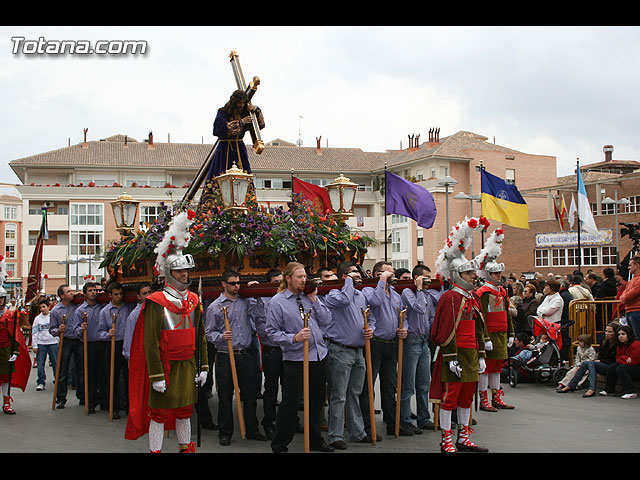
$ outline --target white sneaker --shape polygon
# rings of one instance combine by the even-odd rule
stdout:
[[[37,391],[41,391],[44,390],[44,385],[38,384],[40,385],[37,385],[36,389]]]
[[[607,392],[603,390],[604,391],[600,391],[599,394],[599,395],[606,396],[609,394]]]
[[[629,394],[625,394],[620,398],[627,399],[632,399],[637,398],[637,394],[635,393],[627,393]]]

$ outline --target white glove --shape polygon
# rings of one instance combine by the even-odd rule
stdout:
[[[152,388],[156,391],[160,393],[164,393],[166,390],[166,381],[164,380],[160,380],[162,381],[157,381],[152,383]]]
[[[486,367],[485,357],[480,357],[479,360],[479,366],[478,373],[481,374],[485,371]]]
[[[487,351],[491,351],[493,349],[493,345],[491,341],[490,340],[485,342],[485,350]]]
[[[16,358],[17,360],[17,356],[16,354],[12,354],[8,361],[11,362],[15,362]]]
[[[450,361],[449,364],[449,368],[453,373],[459,377],[461,377],[462,368],[460,366],[458,362],[459,361]]]
[[[514,337],[510,337],[508,338],[508,342],[507,344],[508,348],[512,347],[514,342]]]
[[[195,377],[195,382],[197,386],[198,384],[202,387],[205,383],[207,378],[207,373],[208,372],[204,371]]]

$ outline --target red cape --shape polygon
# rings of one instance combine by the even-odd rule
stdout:
[[[149,389],[149,379],[144,344],[144,327],[143,314],[147,301],[151,301],[174,312],[180,311],[175,305],[168,301],[162,291],[151,293],[142,305],[133,335],[130,349],[129,372],[129,410],[125,434],[125,439],[134,440],[147,433],[149,429],[150,419],[150,409],[148,405]],[[194,292],[189,292],[189,304],[199,305],[199,298]],[[171,417],[170,422],[164,425],[164,430],[175,430],[175,418]]]
[[[19,349],[19,355],[15,362],[15,371],[11,375],[11,387],[19,388],[24,392],[28,383],[29,376],[32,368],[32,362],[26,343],[19,325],[14,326],[14,322],[16,321],[16,311],[8,310],[2,317],[7,317],[8,329],[12,336],[15,328],[15,339],[18,343]]]

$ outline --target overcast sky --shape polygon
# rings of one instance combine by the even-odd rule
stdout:
[[[319,136],[323,147],[357,147],[369,152],[408,147],[408,135],[421,134],[420,141],[427,141],[429,127],[440,127],[440,138],[465,130],[483,135],[500,145],[526,153],[556,156],[559,176],[571,174],[579,157],[581,166],[604,160],[603,145],[614,144],[614,160],[640,160],[640,93],[640,27],[415,27],[318,27],[314,26],[256,27],[15,27],[1,26],[0,31],[0,146],[0,173],[4,182],[20,182],[7,164],[12,160],[80,143],[87,127],[89,141],[123,133],[142,142],[152,130],[155,142],[198,143],[213,143],[212,124],[215,114],[236,87],[229,60],[230,50],[237,50],[246,79],[259,75],[261,84],[253,102],[264,111],[266,126],[261,135],[265,141],[278,138],[314,147]],[[50,41],[145,40],[148,46],[145,54],[113,55],[27,54],[29,46],[42,37]],[[21,44],[11,37],[23,37]]]

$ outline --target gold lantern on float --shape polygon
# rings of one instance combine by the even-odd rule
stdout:
[[[341,174],[334,179],[332,183],[325,186],[328,191],[330,201],[334,216],[341,218],[345,218],[353,216],[354,202],[358,184],[351,182],[350,179]]]
[[[246,203],[249,186],[252,181],[253,175],[246,172],[238,168],[235,163],[231,167],[222,174],[214,178],[220,188],[223,204],[223,211],[230,211],[234,216],[246,213],[247,210]]]

